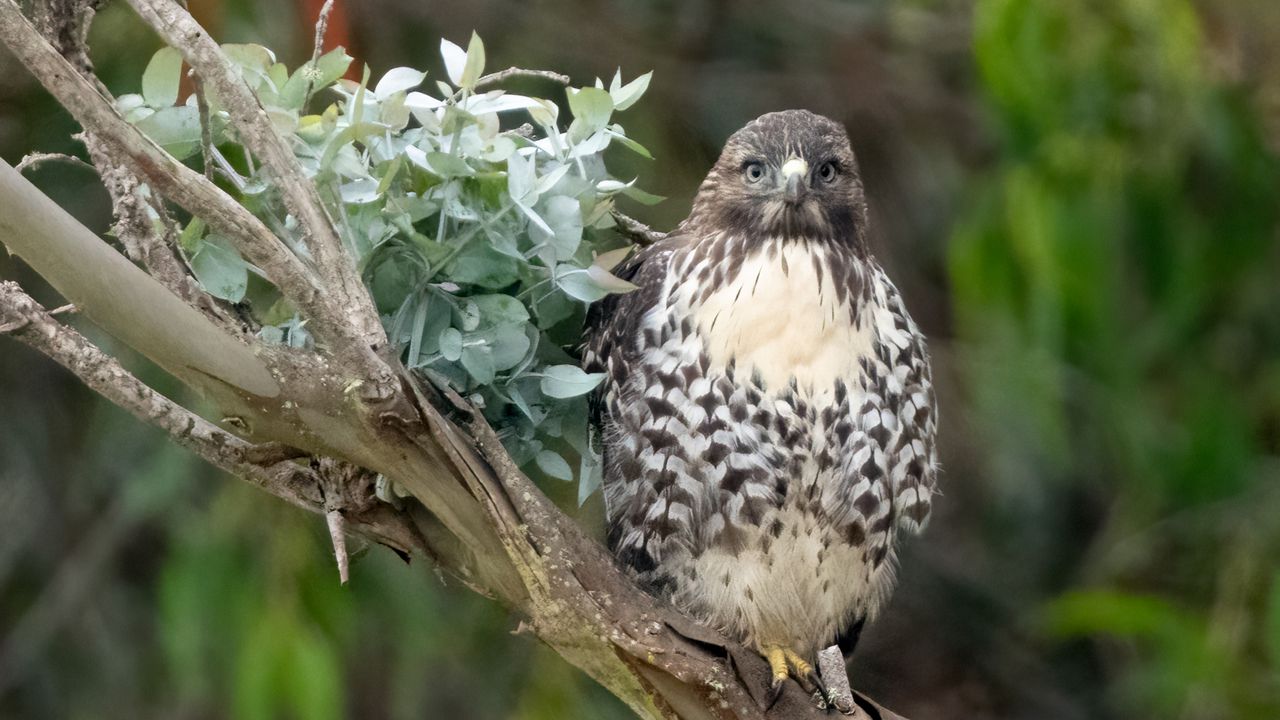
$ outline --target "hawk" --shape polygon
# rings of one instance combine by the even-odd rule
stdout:
[[[895,287],[867,248],[867,202],[848,135],[837,122],[801,109],[764,114],[734,134],[699,189],[689,217],[662,241],[642,249],[616,271],[639,289],[599,301],[590,310],[583,363],[606,376],[595,400],[595,420],[601,429],[609,546],[646,587],[694,616],[753,647],[770,662],[773,698],[791,675],[809,690],[822,688],[812,664],[819,650],[840,639],[848,654],[863,623],[875,616],[894,585],[895,542],[900,532],[919,532],[928,520],[936,482],[935,407],[927,346]]]

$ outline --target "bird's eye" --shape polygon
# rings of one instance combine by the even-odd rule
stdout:
[[[749,183],[758,183],[764,178],[764,169],[762,164],[758,162],[748,162],[744,168],[744,176]]]
[[[818,172],[819,177],[823,182],[830,183],[834,181],[838,173],[837,167],[834,162],[829,161],[822,164],[819,169]]]

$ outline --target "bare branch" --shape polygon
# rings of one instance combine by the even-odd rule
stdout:
[[[223,430],[147,386],[75,330],[56,321],[50,314],[13,282],[0,282],[0,334],[11,336],[54,360],[77,376],[85,385],[141,420],[167,432],[174,442],[192,451],[210,463],[298,507],[316,513],[339,514],[344,524],[348,516],[356,520],[356,529],[405,553],[431,551],[409,515],[398,514],[388,505],[375,505],[370,491],[365,498],[352,498],[349,486],[342,492],[325,492],[322,486],[333,481],[327,478],[347,466],[329,460],[327,473],[293,461],[301,454],[295,449],[275,444],[255,445]],[[340,549],[345,555],[345,538]]]
[[[550,71],[527,69],[516,67],[512,67],[485,75],[479,78],[474,86],[475,90],[483,90],[502,83],[513,78],[528,78],[548,80],[563,86],[569,86],[572,82],[571,78],[566,75]]]
[[[334,551],[337,566],[339,574],[340,584],[345,585],[349,582],[349,557],[346,545],[345,532],[345,521],[339,509],[325,510],[325,517]]]
[[[13,0],[0,0],[0,39],[77,120],[99,140],[114,160],[122,161],[148,180],[151,186],[206,221],[267,275],[309,320],[316,336],[333,348],[343,366],[361,375],[374,398],[388,391],[390,372],[374,353],[364,334],[349,324],[346,311],[320,290],[320,282],[256,217],[202,175],[186,167],[122,119],[111,104],[46,41],[37,34]]]
[[[212,181],[214,171],[212,126],[210,116],[210,112],[203,80],[199,74],[192,71],[189,74],[193,82],[198,114],[201,127],[201,143],[203,172],[206,178]]]
[[[57,161],[88,168],[92,170],[97,170],[93,165],[77,157],[60,153],[30,153],[25,155],[15,168],[20,173],[30,169],[34,169],[49,162]]]
[[[305,174],[287,143],[275,130],[267,114],[252,91],[217,44],[182,7],[167,0],[129,0],[134,10],[172,46],[180,51],[186,60],[216,93],[245,145],[261,160],[264,170],[274,177],[287,209],[298,221],[327,293],[333,296],[329,302],[356,332],[370,359],[377,360],[368,349],[385,347],[387,340],[371,298],[323,205],[314,184]],[[389,373],[374,374],[379,363],[365,362],[351,368],[364,373],[368,381],[389,381]]]
[[[829,693],[829,700],[835,709],[846,715],[853,714],[856,707],[854,701],[843,654],[839,646],[834,645],[821,651],[818,656],[818,663],[820,675]]]
[[[334,5],[334,0],[326,0],[319,12],[316,23],[313,45],[313,54],[310,61],[310,66],[315,67],[322,53],[325,34],[326,34],[330,15]],[[308,80],[308,84],[304,98],[303,109],[308,107],[314,91],[314,80]]]
[[[268,472],[272,465],[266,468],[246,462],[245,455],[252,445],[183,408],[144,384],[72,328],[59,323],[35,301],[12,282],[2,282],[0,286],[0,334],[8,334],[41,352],[72,372],[89,387],[140,419],[169,433],[175,442],[195,452],[222,469],[245,477],[269,492],[300,507],[312,509],[320,502],[318,489],[299,485],[297,476],[282,476]]]
[[[612,210],[611,214],[616,222],[618,231],[637,245],[646,246],[654,244],[665,238],[667,234],[652,229],[643,223],[617,210]]]

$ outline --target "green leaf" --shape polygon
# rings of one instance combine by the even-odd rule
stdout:
[[[463,350],[463,342],[461,333],[455,328],[449,327],[443,330],[439,336],[439,341],[440,353],[447,360],[452,361],[458,361],[462,354]]]
[[[652,77],[652,71],[645,73],[626,85],[621,85],[621,71],[619,70],[610,86],[609,93],[615,109],[619,111],[624,111],[637,102],[647,89]]]
[[[482,75],[486,59],[483,43],[477,34],[473,31],[466,54],[465,62],[458,83],[459,87],[471,89]]]
[[[569,91],[568,96],[568,104],[575,119],[583,123],[584,128],[581,132],[581,137],[585,137],[606,126],[614,108],[613,102],[608,92],[601,89],[588,87]]]
[[[577,366],[571,365],[554,365],[543,369],[540,387],[543,393],[550,397],[562,399],[576,397],[587,393],[594,389],[604,378],[604,373],[587,373]]]
[[[460,253],[445,269],[445,274],[454,282],[472,284],[491,289],[500,289],[509,286],[518,279],[521,261],[499,252],[491,247],[473,241],[471,245]]]
[[[440,49],[447,75],[454,86],[461,87],[464,72],[468,62],[468,55],[460,46],[442,37]]]
[[[203,237],[206,224],[198,217],[193,217],[180,234],[179,239],[179,244],[183,251],[189,254],[196,252]]]
[[[556,284],[567,294],[574,298],[587,303],[595,302],[609,295],[611,291],[599,283],[587,269],[573,268],[568,265],[561,265],[557,272]],[[598,268],[603,272],[608,272]]]
[[[649,150],[643,145],[621,132],[621,126],[614,124],[604,131],[612,137],[620,142],[629,149],[643,157],[652,161],[653,157]]]
[[[621,279],[599,265],[593,264],[587,268],[587,275],[602,289],[611,294],[630,292],[636,290],[638,286],[626,280]]]
[[[538,452],[535,458],[537,466],[550,477],[565,481],[573,480],[572,470],[567,461],[559,454],[553,451],[544,449]]]
[[[517,299],[509,295],[497,294],[472,296],[470,300],[475,304],[481,315],[481,323],[489,325],[520,324],[527,322],[530,318],[527,308]]]
[[[434,174],[446,178],[475,175],[475,171],[462,158],[440,152],[425,153],[425,161],[427,169]]]
[[[200,151],[201,131],[198,109],[190,106],[175,106],[163,108],[137,122],[135,127],[180,161]]]
[[[583,238],[583,226],[579,201],[574,198],[566,196],[554,196],[549,199],[542,210],[541,215],[547,225],[552,232],[548,233],[536,224],[530,228],[530,235],[536,244],[546,243],[554,250],[555,258],[561,262],[570,259],[576,251]]]
[[[525,332],[523,324],[507,324],[484,329],[469,336],[484,341],[489,350],[493,367],[497,371],[505,371],[517,366],[524,360],[531,346],[530,338]]]
[[[175,48],[165,47],[155,53],[148,64],[142,76],[142,96],[151,107],[159,109],[174,106],[178,98],[181,75],[182,56]]]
[[[192,270],[202,287],[213,296],[232,302],[238,302],[244,297],[248,281],[248,267],[245,262],[226,240],[216,235],[210,235],[205,238],[198,251],[190,260]]]
[[[578,504],[580,508],[592,494],[602,486],[603,479],[601,464],[592,452],[587,452],[582,454],[580,462],[579,475]]]
[[[301,109],[309,87],[313,94],[329,86],[345,75],[353,58],[347,54],[344,48],[339,47],[319,57],[314,64],[308,62],[296,70],[288,79],[280,93],[280,100],[284,107],[292,109]]]
[[[622,194],[642,204],[651,206],[659,203],[666,199],[665,197],[649,193],[638,188],[633,185],[623,190]]]
[[[316,89],[326,87],[344,76],[347,72],[353,59],[343,47],[338,47],[318,57],[314,67],[315,69],[314,85]]]
[[[485,345],[473,345],[464,343],[461,356],[461,363],[477,384],[484,385],[492,383],[495,377],[496,370],[493,356],[491,350]]]
[[[406,91],[419,85],[426,78],[426,73],[407,67],[397,67],[388,71],[378,82],[373,90],[373,94],[380,99],[385,99],[397,93]]]
[[[220,47],[228,58],[240,71],[243,78],[256,90],[271,84],[269,73],[270,69],[275,63],[274,53],[266,47],[256,44],[225,44]]]

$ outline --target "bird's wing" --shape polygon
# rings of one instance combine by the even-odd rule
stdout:
[[[921,532],[930,517],[933,496],[936,491],[938,468],[935,436],[937,420],[936,403],[932,382],[930,359],[925,339],[907,312],[901,296],[888,282],[887,305],[897,327],[905,336],[906,342],[891,353],[890,369],[899,380],[885,398],[886,407],[896,415],[897,434],[886,449],[893,494],[892,511],[898,527],[910,532]]]
[[[611,294],[593,304],[587,314],[583,348],[583,366],[589,372],[606,372],[610,376],[604,387],[620,385],[626,376],[628,363],[634,360],[640,349],[640,327],[643,318],[661,299],[671,254],[682,242],[680,238],[673,235],[655,244],[642,248],[612,271],[614,275],[638,286],[636,290],[621,294]],[[598,424],[604,411],[604,393],[603,388],[592,396],[592,420]]]

